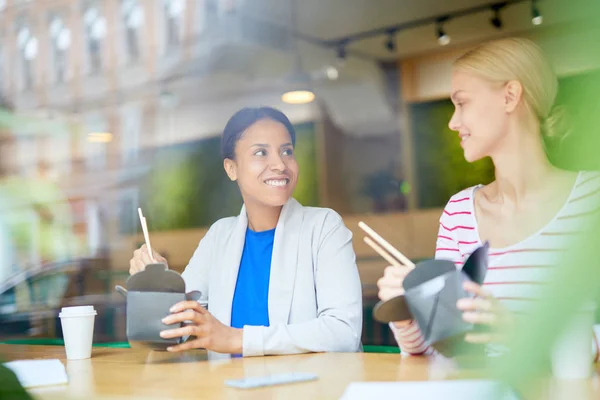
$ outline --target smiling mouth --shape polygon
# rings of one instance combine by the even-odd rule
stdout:
[[[470,136],[470,134],[465,134],[467,135],[462,135],[460,136],[461,142],[461,143],[466,141]]]
[[[264,183],[270,186],[275,187],[283,187],[289,184],[290,180],[286,178],[282,179],[273,179],[265,180]]]

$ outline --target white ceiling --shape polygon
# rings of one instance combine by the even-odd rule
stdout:
[[[266,47],[243,37],[220,46],[215,44],[214,37],[209,37],[197,47],[206,49],[193,55],[192,60],[166,72],[166,76],[181,73],[187,77],[168,81],[167,88],[177,96],[179,103],[173,112],[175,121],[189,120],[189,135],[214,134],[233,111],[233,106],[268,104],[284,107],[294,120],[310,119],[315,110],[314,106],[287,106],[280,103],[279,95],[290,86],[286,82],[286,76],[292,69],[294,58],[292,53]],[[399,124],[386,96],[386,89],[381,70],[374,61],[383,59],[392,60],[443,49],[437,44],[434,25],[401,31],[396,38],[396,52],[392,54],[384,47],[385,35],[350,44],[348,57],[337,81],[331,82],[321,78],[312,82],[318,97],[327,107],[332,119],[349,134],[360,135],[384,134]],[[303,35],[322,40],[333,40],[355,33],[429,17],[484,4],[493,4],[494,0],[298,0],[299,17],[298,32]],[[500,31],[493,28],[489,22],[491,11],[449,21],[445,28],[452,38],[451,47],[473,43],[501,35],[520,33],[535,29],[531,23],[531,2],[525,2],[507,7],[502,13],[504,28]],[[245,0],[244,16],[256,21],[278,25],[284,29],[291,29],[290,8],[291,0]],[[539,7],[544,16],[543,30],[573,20],[586,12],[585,3],[598,4],[600,0],[539,0]],[[299,47],[304,69],[309,72],[319,71],[336,62],[335,50],[300,42]],[[129,101],[137,101],[158,93],[164,85],[145,85],[127,95]],[[190,113],[188,118],[183,106],[202,111],[202,115]],[[353,50],[367,57],[352,57]],[[179,136],[189,139],[188,135],[178,132]]]
[[[282,90],[286,78],[293,69],[294,51],[282,51],[254,41],[241,33],[239,38],[234,36],[222,46],[211,37],[206,38],[205,47],[201,42],[198,47],[212,49],[207,53],[197,54],[190,63],[177,67],[177,71],[168,71],[166,75],[195,71],[205,78],[200,93],[194,91],[193,96],[197,100],[201,97],[213,98],[217,96],[226,97],[230,91],[238,92],[243,88],[254,91],[260,86],[267,90]],[[439,15],[476,6],[491,4],[492,0],[296,0],[298,5],[298,34],[325,41],[337,39],[354,33]],[[373,60],[392,60],[416,54],[439,51],[442,47],[437,44],[434,25],[405,30],[396,35],[396,52],[391,53],[384,47],[385,35],[354,42],[348,46],[348,56],[340,76],[343,80],[336,85],[371,79],[379,72]],[[504,27],[501,31],[493,28],[489,22],[491,11],[450,20],[445,28],[452,38],[451,47],[479,41],[495,36],[532,30],[530,1],[508,6],[502,13]],[[293,0],[245,0],[244,17],[259,23],[263,22],[289,30],[294,28],[291,18],[290,8]],[[327,83],[322,74],[323,69],[329,65],[336,65],[336,50],[302,41],[297,43],[305,72],[321,75],[316,85],[321,86]],[[575,7],[566,0],[541,0],[539,6],[545,18],[543,29],[572,18]],[[353,57],[355,51],[367,57]],[[573,0],[578,2],[596,0]]]
[[[433,17],[477,6],[492,4],[498,1],[491,0],[298,0],[298,33],[320,40],[334,40],[356,33],[421,19]],[[489,23],[492,11],[484,11],[480,13],[451,20],[444,27],[452,39],[451,45],[463,44],[505,34],[521,32],[534,29],[531,23],[531,1],[525,1],[507,6],[500,14],[505,26],[499,31]],[[354,43],[347,49],[379,59],[389,59],[400,58],[417,53],[427,52],[438,48],[434,25],[411,29],[400,33],[396,37],[396,52],[392,55],[384,46],[386,36],[379,36]],[[544,17],[544,27],[566,22],[585,15],[588,8],[584,4],[594,4],[599,0],[539,0],[538,6]],[[244,13],[253,19],[279,25],[288,29],[293,26],[290,11],[291,0],[245,0],[251,3],[252,7],[246,7]]]
[[[291,87],[285,78],[293,68],[294,54],[260,44],[240,33],[240,37],[232,36],[230,41],[207,36],[204,44],[199,42],[197,47],[211,50],[195,54],[192,61],[177,67],[178,72],[195,71],[193,78],[173,81],[168,86],[178,97],[179,105],[174,111],[180,124],[178,139],[199,134],[200,130],[208,134],[215,133],[239,104],[250,105],[270,104],[282,107],[299,121],[318,111],[313,107],[287,106],[280,102],[279,95]],[[313,79],[312,85],[322,103],[326,105],[333,121],[347,133],[358,136],[385,134],[398,125],[395,114],[386,98],[386,90],[382,72],[373,61],[384,59],[392,60],[416,54],[440,51],[433,25],[401,32],[396,39],[397,52],[392,54],[384,47],[385,35],[354,43],[349,48],[349,55],[337,81],[329,82],[325,79]],[[357,32],[439,15],[475,6],[493,4],[491,0],[298,0],[299,16],[298,33],[322,40],[332,40]],[[452,46],[458,46],[512,33],[519,33],[534,29],[531,23],[531,2],[525,2],[507,7],[502,14],[505,27],[501,30],[494,29],[489,22],[491,11],[452,20],[444,27],[452,38]],[[245,0],[244,18],[276,25],[288,30],[293,28],[290,12],[291,0]],[[299,41],[298,46],[305,72],[316,72],[336,62],[334,50]],[[541,0],[539,6],[544,16],[543,29],[571,20],[577,16],[579,8],[565,0]],[[189,119],[182,108],[184,104],[192,105]],[[201,110],[203,130],[198,126],[196,120]],[[352,57],[352,51],[357,51],[368,57]],[[185,134],[183,125],[190,126],[189,135]],[[600,0],[575,0],[579,2]]]

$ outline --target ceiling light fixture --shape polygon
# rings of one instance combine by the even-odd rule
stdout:
[[[530,5],[532,24],[537,25],[542,24],[542,16],[537,6],[537,0],[503,0],[505,1],[486,2],[483,4],[476,4],[471,7],[461,9],[446,13],[384,26],[357,32],[348,35],[320,41],[321,45],[336,52],[339,64],[341,64],[346,55],[346,49],[354,43],[376,37],[384,37],[382,43],[387,50],[391,51],[398,51],[398,42],[391,39],[400,32],[426,26],[430,26],[435,23],[435,30],[439,44],[444,46],[450,44],[450,36],[446,33],[444,23],[450,19],[456,19],[478,14],[492,11],[493,13],[489,21],[496,29],[502,29],[504,25],[501,14],[504,9],[523,3]],[[370,57],[370,54],[361,54],[360,49],[352,52],[358,57]],[[482,0],[476,3],[484,3]]]
[[[296,105],[301,104],[306,104],[311,102],[315,99],[315,95],[312,91],[308,90],[293,90],[287,92],[282,95],[281,100],[288,104],[292,104]]]
[[[537,2],[536,0],[532,0],[532,10],[531,8],[532,16],[532,24],[538,26],[542,24],[543,22],[543,17],[537,6]]]
[[[385,43],[386,48],[390,53],[394,53],[396,49],[395,37],[396,31],[391,29],[388,33],[388,37]]]
[[[329,80],[337,80],[339,77],[339,72],[337,68],[333,66],[327,66],[325,70],[326,75]]]
[[[293,50],[295,54],[295,58],[294,69],[291,75],[291,80],[293,83],[293,89],[285,92],[281,97],[281,99],[284,103],[297,105],[298,104],[306,104],[312,102],[315,98],[315,94],[310,90],[311,84],[311,78],[310,74],[305,73],[302,67],[302,58],[297,45],[297,39],[292,37],[293,43]],[[291,10],[291,19],[293,22],[292,29],[294,32],[298,30],[298,0],[293,0]]]
[[[443,27],[443,24],[449,20],[449,17],[445,16],[438,19],[436,23],[436,30],[438,42],[440,45],[445,46],[449,44],[451,40],[450,37],[445,31]]]
[[[336,57],[339,62],[341,62],[345,61],[346,57],[346,45],[347,44],[343,43],[339,45],[337,49]]]
[[[500,12],[506,5],[506,3],[498,3],[491,6],[492,12],[493,10],[493,15],[490,19],[490,23],[497,29],[502,29],[503,25],[503,23],[500,17]]]

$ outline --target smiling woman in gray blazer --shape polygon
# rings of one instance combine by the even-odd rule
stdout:
[[[172,314],[162,320],[166,325],[188,321],[188,326],[163,331],[161,335],[166,338],[193,336],[184,343],[173,347],[169,351],[203,348],[217,352],[250,356],[293,354],[311,352],[353,352],[361,350],[362,310],[362,292],[352,244],[352,234],[345,226],[340,216],[331,209],[304,207],[292,198],[299,174],[299,168],[294,155],[295,131],[287,117],[279,111],[269,107],[241,109],[231,118],[224,129],[221,145],[225,171],[230,179],[237,182],[244,202],[239,216],[221,219],[212,225],[200,243],[182,275],[188,291],[199,290],[208,304],[208,311],[194,301],[181,302],[171,309]],[[143,245],[130,261],[130,273],[134,274],[152,263]],[[154,259],[166,263],[164,258],[154,252]]]

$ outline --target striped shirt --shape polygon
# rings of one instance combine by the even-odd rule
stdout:
[[[515,313],[523,313],[540,292],[542,284],[547,278],[561,251],[566,248],[565,242],[576,237],[585,218],[600,212],[600,172],[579,172],[568,199],[560,210],[542,229],[518,243],[504,248],[489,248],[488,270],[483,284],[484,288],[499,300],[509,310]],[[441,215],[435,255],[435,259],[445,259],[453,261],[458,268],[462,268],[463,263],[474,250],[482,245],[474,210],[474,193],[483,185],[478,185],[459,192],[450,199]],[[403,352],[416,355],[434,352],[426,345],[418,325],[414,322],[398,330],[392,322],[390,325]]]

